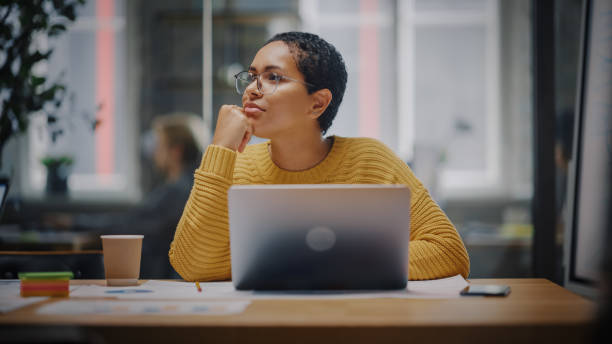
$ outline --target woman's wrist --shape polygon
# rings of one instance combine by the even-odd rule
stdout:
[[[214,144],[208,146],[203,156],[201,164],[199,169],[204,172],[211,173],[222,177],[231,179],[233,175],[233,171],[237,154],[235,150],[222,146]]]
[[[213,139],[212,144],[211,142],[212,145],[220,147],[231,150],[235,152],[237,151],[239,143],[227,141],[228,140],[217,139]]]

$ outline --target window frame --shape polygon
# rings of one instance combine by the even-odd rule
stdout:
[[[125,173],[117,172],[105,175],[77,173],[72,172],[68,179],[69,191],[65,201],[79,201],[104,202],[115,201],[133,203],[141,199],[142,191],[137,178],[140,174],[140,168],[138,154],[137,116],[125,116],[121,121],[126,125],[121,131],[125,136],[123,140],[125,145],[119,149],[115,147],[115,152],[121,152],[125,161]],[[41,141],[40,133],[36,131],[46,127],[46,118],[39,113],[30,115],[30,124],[22,142],[19,146],[19,167],[25,177],[21,179],[20,188],[25,199],[39,200],[50,196],[45,193],[46,169],[40,162],[41,157],[47,153],[46,146],[49,142],[46,130]],[[68,39],[70,34],[96,31],[102,28],[106,29],[111,28],[115,34],[123,35],[122,40],[125,43],[118,54],[115,48],[115,62],[119,58],[124,58],[126,69],[135,62],[137,57],[131,54],[132,49],[127,43],[129,36],[128,18],[130,14],[128,4],[122,1],[113,5],[124,7],[111,19],[100,19],[90,15],[84,15],[78,16],[65,35],[59,38],[57,44]],[[137,78],[131,73],[127,73],[122,79],[114,79],[114,85],[125,82],[124,108],[120,113],[129,114],[137,114],[137,96],[134,85]],[[54,68],[47,61],[36,66],[40,72],[44,73]],[[43,47],[51,45],[46,37],[37,37],[37,43]],[[122,43],[115,39],[115,47]],[[114,135],[122,134],[116,129]],[[119,114],[117,110],[114,114],[115,118]],[[119,141],[116,135],[115,144]],[[68,92],[72,91],[69,84]],[[63,103],[68,102],[67,96]],[[117,68],[114,75],[118,75]],[[115,87],[114,92],[118,92]]]
[[[501,193],[504,188],[501,179],[501,148],[502,134],[501,130],[500,75],[499,0],[484,1],[485,10],[455,10],[447,11],[441,10],[419,11],[415,15],[415,0],[398,1],[397,31],[397,44],[399,57],[397,67],[398,73],[406,82],[398,83],[398,98],[404,101],[398,101],[398,153],[405,161],[410,161],[414,158],[415,140],[415,58],[414,54],[415,42],[415,32],[418,27],[456,27],[480,25],[484,27],[486,32],[485,53],[486,69],[484,74],[486,79],[485,89],[487,90],[485,106],[486,126],[486,164],[484,169],[456,170],[445,168],[439,172],[439,191],[447,198],[469,198]]]

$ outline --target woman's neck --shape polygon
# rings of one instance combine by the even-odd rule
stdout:
[[[295,135],[291,137],[271,139],[271,143],[269,147],[271,159],[279,168],[290,171],[302,171],[307,170],[315,166],[325,159],[331,148],[332,144],[332,140],[323,138],[318,131],[316,135],[303,133],[300,135]]]

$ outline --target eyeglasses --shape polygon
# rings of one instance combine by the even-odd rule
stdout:
[[[263,94],[271,94],[275,92],[280,81],[284,79],[301,83],[307,86],[315,86],[306,82],[285,76],[274,72],[268,71],[259,74],[255,74],[247,71],[244,71],[234,75],[236,90],[239,95],[243,95],[249,85],[256,80],[257,82],[257,89]]]

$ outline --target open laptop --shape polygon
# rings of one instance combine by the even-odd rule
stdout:
[[[237,290],[300,290],[401,289],[406,287],[408,270],[408,253],[410,218],[410,190],[404,185],[303,185],[262,185],[232,186],[228,192],[229,221],[232,273],[233,284]]]

